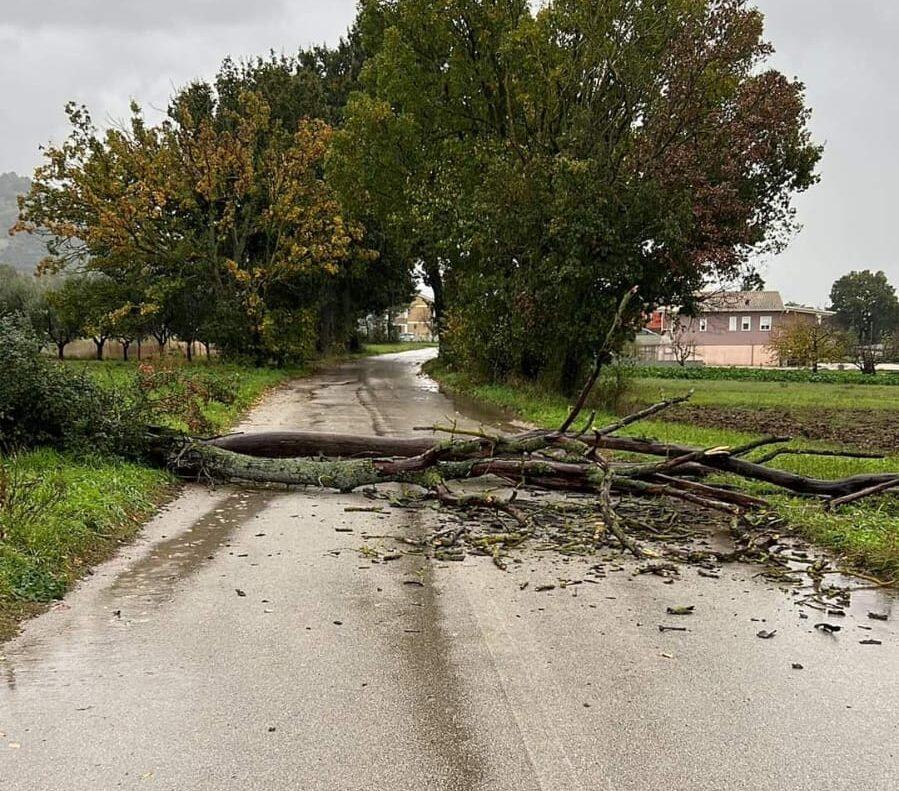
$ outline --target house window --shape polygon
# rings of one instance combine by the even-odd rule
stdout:
[[[741,322],[741,330],[745,332],[751,331],[752,327],[752,320],[751,316],[743,316]]]
[[[759,330],[763,332],[770,332],[772,327],[772,316],[760,316]]]
[[[699,318],[699,332],[706,332],[708,327],[708,318]]]
[[[729,330],[732,332],[737,331],[738,327],[738,318],[735,316],[731,316],[729,319]]]

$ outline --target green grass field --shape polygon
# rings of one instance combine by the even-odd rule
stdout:
[[[635,380],[634,391],[635,396],[648,402],[658,400],[659,395],[672,396],[683,395],[694,389],[692,403],[699,406],[708,405],[731,407],[772,407],[805,408],[824,407],[838,409],[886,409],[899,410],[899,388],[891,386],[846,384],[797,383],[718,380],[700,380],[692,381],[642,377]]]
[[[751,491],[767,496],[779,514],[786,517],[795,530],[810,539],[843,555],[852,566],[891,580],[899,580],[899,496],[893,495],[870,499],[856,506],[845,507],[836,513],[826,513],[818,502],[786,495],[760,484],[745,484]],[[436,361],[427,365],[427,372],[451,392],[459,392],[504,409],[537,426],[552,427],[559,426],[568,414],[570,400],[534,387],[477,383],[467,376],[446,370]],[[758,385],[751,400],[740,400],[740,406],[757,406],[767,403],[835,407],[833,387],[843,390],[844,385],[798,384],[788,386],[801,390],[797,394],[784,392],[778,383],[700,381],[690,382],[664,381],[662,390],[655,389],[659,380],[637,380],[635,388],[640,397],[650,401],[656,400],[660,392],[670,395],[680,394],[695,386],[697,403],[732,404],[739,398],[739,389],[749,384]],[[663,420],[651,420],[629,427],[621,434],[655,438],[665,442],[707,447],[742,444],[756,436],[745,432],[704,427]],[[899,451],[895,455],[884,459],[854,459],[829,457],[785,456],[774,461],[773,465],[811,477],[838,478],[864,472],[899,472]],[[840,402],[854,408],[863,408],[864,400],[857,393],[855,398]],[[597,424],[614,422],[616,415],[601,413],[597,415]],[[791,446],[824,448],[829,446],[821,443],[798,441]],[[889,405],[869,408],[897,408],[892,399]],[[871,386],[860,386],[860,390],[879,389]]]

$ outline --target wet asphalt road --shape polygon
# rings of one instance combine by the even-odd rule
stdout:
[[[892,791],[899,785],[899,609],[890,598],[858,593],[838,636],[817,633],[788,596],[755,576],[752,567],[728,567],[720,580],[701,578],[689,569],[675,585],[624,570],[599,583],[538,593],[536,585],[581,577],[589,561],[532,553],[503,575],[485,557],[441,565],[411,554],[391,563],[373,563],[359,550],[363,533],[416,535],[426,528],[422,512],[346,512],[345,507],[372,504],[360,495],[192,488],[148,525],[143,536],[0,651],[0,791],[105,791],[109,789],[359,790],[492,789],[511,791],[639,790]],[[279,391],[254,413],[246,429],[285,427],[402,435],[463,409],[478,420],[497,421],[445,397],[416,372],[427,351],[360,361]],[[667,605],[695,604],[687,633],[658,633]],[[886,624],[866,619],[869,608],[892,613]],[[778,629],[773,640],[757,639],[759,628]],[[858,643],[874,636],[881,646]]]

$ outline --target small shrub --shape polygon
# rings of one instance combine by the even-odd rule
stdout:
[[[137,411],[144,416],[146,422],[163,420],[183,423],[191,433],[210,432],[214,428],[207,414],[207,407],[214,402],[228,405],[234,403],[238,394],[238,382],[235,376],[218,370],[192,368],[178,361],[169,358],[159,361],[141,363],[137,369],[135,387],[138,403]]]
[[[594,401],[592,405],[610,413],[618,413],[629,410],[636,400],[633,391],[634,380],[638,374],[639,369],[634,358],[626,355],[619,355],[612,364],[604,366],[594,393]]]

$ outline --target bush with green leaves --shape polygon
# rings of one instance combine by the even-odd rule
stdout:
[[[130,456],[138,452],[139,435],[133,401],[102,389],[86,375],[54,362],[42,355],[42,343],[23,316],[8,316],[0,320],[0,451],[45,446],[66,450],[86,451]]]

